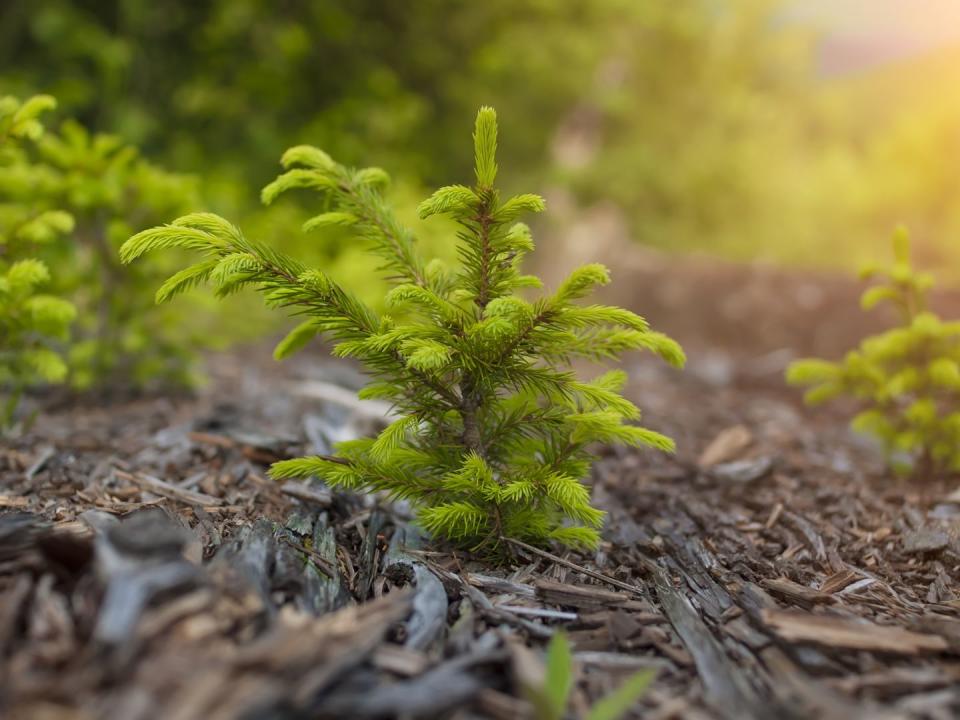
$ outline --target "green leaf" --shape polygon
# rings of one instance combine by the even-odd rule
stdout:
[[[543,212],[546,208],[545,200],[541,196],[533,194],[523,194],[511,198],[498,209],[495,214],[495,218],[497,222],[506,222],[514,219],[523,213],[527,212],[536,213]]]
[[[303,224],[302,230],[307,233],[326,228],[333,227],[346,227],[357,223],[359,219],[356,215],[348,212],[336,211],[325,213],[312,217]]]
[[[320,331],[320,327],[316,320],[308,320],[301,323],[291,330],[276,346],[273,353],[274,359],[279,361],[286,359],[305,347],[309,342],[315,338]]]
[[[321,191],[326,191],[331,189],[336,185],[334,180],[320,171],[298,168],[287,171],[262,189],[261,196],[262,203],[269,205],[281,194],[293,189],[313,189]]]
[[[497,141],[497,119],[495,109],[485,106],[479,110],[476,120],[474,133],[475,171],[477,186],[482,189],[492,188],[496,178],[498,168],[496,163]]]
[[[387,462],[390,458],[391,454],[396,451],[409,433],[414,431],[419,426],[419,420],[412,415],[393,422],[381,432],[371,447],[370,454],[377,462]]]
[[[166,280],[157,291],[155,297],[155,303],[163,303],[184,292],[208,280],[211,273],[220,261],[215,258],[188,267],[178,272]]]
[[[143,231],[128,239],[121,247],[119,252],[122,263],[127,264],[147,253],[157,250],[176,248],[199,250],[216,250],[223,247],[223,242],[211,233],[191,227],[172,224]]]
[[[568,639],[564,632],[555,632],[547,646],[544,692],[549,701],[554,718],[562,718],[565,713],[570,694],[573,688],[573,658]]]
[[[587,715],[587,720],[620,720],[640,699],[644,694],[656,675],[656,670],[648,670],[636,673],[631,676],[616,690],[595,704]]]
[[[555,301],[561,303],[584,297],[595,288],[609,283],[610,277],[608,269],[602,265],[595,262],[576,269],[562,282],[555,295]]]
[[[318,170],[330,171],[334,169],[336,164],[327,153],[315,147],[306,145],[300,145],[292,147],[285,151],[281,159],[281,163],[283,167],[289,169],[295,166],[301,166]]]
[[[433,215],[461,211],[479,204],[480,200],[472,190],[462,185],[454,185],[440,188],[418,206],[418,214],[421,219],[425,219]]]
[[[358,184],[374,188],[383,188],[389,185],[390,181],[390,177],[388,173],[382,169],[377,167],[368,167],[357,171],[354,176],[354,181]]]
[[[876,306],[881,302],[886,301],[896,302],[900,299],[901,294],[897,289],[886,286],[876,286],[870,288],[863,293],[861,297],[861,308],[868,311]]]
[[[894,232],[892,239],[894,254],[897,263],[904,265],[910,265],[910,239],[908,230],[903,226],[899,226]]]

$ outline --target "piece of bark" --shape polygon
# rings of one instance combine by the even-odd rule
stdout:
[[[647,562],[647,567],[653,576],[657,595],[671,624],[692,656],[704,686],[706,702],[722,717],[732,720],[763,720],[770,717],[770,708],[764,706],[736,664],[728,658],[722,646],[693,608],[688,599],[673,586],[664,570],[657,563]]]
[[[702,452],[697,462],[700,468],[705,469],[723,463],[729,462],[738,459],[753,441],[753,434],[745,425],[737,425],[725,429],[718,434]]]
[[[448,601],[446,590],[436,575],[427,568],[425,564],[406,551],[407,546],[416,549],[420,543],[420,536],[410,527],[401,527],[395,532],[384,561],[384,574],[394,585],[401,586],[412,584],[416,589],[413,599],[412,611],[405,625],[404,648],[425,652],[439,642],[446,628]]]
[[[409,717],[440,717],[448,710],[464,705],[489,683],[481,674],[473,670],[475,666],[488,663],[501,663],[507,659],[506,651],[492,648],[491,644],[499,640],[491,633],[477,640],[477,650],[467,655],[445,661],[417,677],[390,684],[379,684],[373,688],[354,690],[346,687],[322,698],[313,709],[312,717],[338,719],[346,717],[357,718]]]
[[[535,598],[537,593],[534,586],[524,583],[515,582],[504,579],[478,573],[469,573],[464,575],[468,582],[481,589],[495,593],[507,594],[507,593],[526,598]]]
[[[801,585],[785,577],[773,579],[763,579],[760,584],[765,589],[775,595],[789,600],[795,604],[808,608],[818,604],[831,603],[835,601],[832,595],[818,590]]]
[[[873,703],[853,703],[848,698],[803,672],[778,646],[769,646],[758,654],[770,674],[771,691],[781,704],[781,714],[770,716],[789,718],[817,718],[821,720],[904,720],[894,715],[881,714]]]
[[[332,502],[332,493],[329,489],[302,482],[297,482],[289,481],[280,486],[281,492],[288,496],[317,507],[325,508],[330,506]]]
[[[375,667],[402,677],[411,677],[419,675],[425,671],[430,664],[429,659],[424,653],[406,648],[392,643],[384,643],[374,651],[371,661]]]
[[[357,585],[354,593],[361,602],[365,601],[369,596],[375,579],[379,571],[380,545],[380,533],[385,523],[385,516],[380,510],[375,508],[370,515],[365,530],[358,560],[360,565],[358,572]]]
[[[596,586],[577,585],[540,578],[534,581],[534,585],[538,597],[548,603],[570,607],[595,609],[601,607],[622,605],[631,599],[628,594],[603,589]]]
[[[949,534],[943,530],[926,528],[910,532],[903,537],[902,546],[904,552],[912,555],[931,554],[941,552],[949,546],[951,538]]]
[[[824,646],[908,655],[943,652],[949,648],[947,641],[940,636],[913,632],[900,627],[879,625],[858,619],[798,612],[766,609],[761,612],[762,622],[783,639],[793,642],[809,642]]]
[[[715,465],[709,468],[709,474],[718,481],[728,483],[745,485],[756,481],[764,477],[772,471],[775,463],[773,457],[761,457],[756,459],[741,460]]]
[[[155,477],[142,473],[127,473],[120,470],[114,469],[114,473],[117,477],[135,484],[142,489],[154,494],[181,502],[190,505],[197,505],[203,507],[225,505],[225,500],[207,494],[179,487]]]
[[[838,592],[860,579],[861,575],[853,570],[843,569],[826,578],[821,585],[820,591],[824,593],[831,594]]]

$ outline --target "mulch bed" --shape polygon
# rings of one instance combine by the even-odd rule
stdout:
[[[805,411],[783,390],[698,372],[680,374],[637,359],[630,390],[645,411],[645,423],[675,436],[681,449],[676,457],[608,449],[593,474],[594,500],[610,513],[602,549],[594,555],[554,554],[514,545],[512,565],[496,568],[425,542],[410,524],[409,510],[307,484],[277,484],[265,478],[267,464],[377,427],[379,409],[350,402],[357,379],[349,369],[303,359],[280,368],[231,355],[215,362],[215,382],[199,398],[148,398],[70,406],[44,415],[30,434],[0,448],[0,715],[12,718],[368,718],[391,717],[532,718],[522,687],[543,675],[541,647],[562,627],[573,643],[580,673],[572,708],[580,712],[638,669],[655,668],[657,678],[633,715],[644,718],[953,718],[960,714],[960,498],[955,483],[904,483],[884,475],[874,450],[849,434],[839,418]]]

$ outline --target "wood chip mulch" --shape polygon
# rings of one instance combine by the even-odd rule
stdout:
[[[759,388],[724,386],[643,363],[634,368],[634,392],[651,426],[674,435],[682,451],[674,458],[609,449],[598,464],[593,479],[595,501],[610,513],[603,547],[593,556],[548,552],[512,543],[513,565],[498,568],[425,542],[410,524],[409,511],[311,484],[274,484],[264,475],[268,463],[371,429],[371,408],[342,404],[350,379],[245,378],[228,373],[198,400],[139,400],[72,408],[45,416],[30,434],[0,449],[0,716],[12,718],[165,720],[291,718],[533,718],[523,687],[543,680],[543,646],[559,627],[571,637],[579,672],[571,710],[578,715],[637,669],[654,668],[657,678],[631,716],[650,719],[881,718],[956,718],[960,714],[960,493],[947,482],[902,483],[882,474],[874,450],[852,438],[837,421],[803,412],[794,399]]]

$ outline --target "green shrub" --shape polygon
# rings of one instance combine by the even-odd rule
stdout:
[[[855,398],[863,406],[852,422],[853,429],[878,438],[896,469],[935,472],[960,470],[960,322],[945,322],[929,309],[927,297],[935,281],[930,274],[915,271],[911,264],[908,234],[901,228],[893,237],[895,263],[888,269],[866,268],[862,277],[878,281],[862,294],[861,304],[865,311],[885,302],[896,310],[900,322],[892,329],[863,341],[858,349],[848,353],[842,362],[807,359],[793,362],[787,372],[788,383],[811,387],[804,397],[809,404],[818,404],[847,394]]]
[[[73,304],[40,290],[52,281],[47,265],[32,255],[41,248],[73,230],[74,219],[63,210],[52,209],[40,200],[51,178],[45,167],[32,164],[23,146],[40,138],[44,131],[37,116],[56,105],[50,96],[35,96],[22,103],[14,97],[0,97],[0,397],[0,430],[8,429],[12,423],[19,398],[24,388],[42,382],[60,382],[67,374],[66,364],[58,351],[75,316]]]
[[[176,257],[163,264],[124,269],[118,261],[117,249],[132,233],[187,210],[199,203],[196,179],[169,173],[140,158],[136,149],[112,135],[90,133],[78,123],[68,119],[56,133],[48,133],[38,141],[38,154],[50,176],[49,202],[68,209],[77,222],[72,242],[58,244],[48,258],[59,270],[56,286],[76,303],[80,314],[68,357],[71,385],[83,389],[102,384],[142,386],[151,383],[191,384],[196,350],[202,336],[191,323],[183,323],[182,317],[195,315],[182,307],[158,308],[153,301],[153,286],[176,267]]]
[[[313,188],[324,197],[327,211],[306,222],[304,230],[333,226],[346,227],[366,242],[394,286],[386,300],[392,314],[379,315],[324,273],[245,238],[235,226],[212,214],[193,214],[133,236],[120,249],[124,263],[155,249],[185,248],[202,252],[206,258],[171,277],[156,294],[161,302],[199,283],[210,282],[221,297],[249,285],[259,290],[271,306],[291,308],[306,319],[277,346],[277,358],[287,357],[320,333],[335,341],[335,355],[362,360],[374,379],[361,396],[389,400],[400,417],[376,438],[341,443],[337,457],[305,457],[273,465],[275,478],[319,476],[334,486],[387,493],[416,503],[421,524],[430,532],[469,546],[493,549],[504,535],[542,543],[551,539],[572,546],[594,547],[604,514],[590,505],[588,489],[581,483],[591,466],[590,444],[609,441],[673,450],[671,439],[626,422],[640,416],[637,407],[620,395],[626,374],[615,370],[583,383],[567,368],[572,358],[610,359],[629,349],[648,349],[678,367],[685,361],[681,348],[669,338],[651,331],[644,319],[622,308],[576,303],[609,279],[607,268],[591,264],[575,270],[554,293],[531,302],[516,294],[519,289],[540,285],[536,277],[520,274],[520,261],[534,247],[529,230],[516,217],[545,209],[540,196],[525,194],[502,200],[495,188],[497,131],[495,111],[486,107],[478,114],[474,133],[476,184],[443,187],[419,206],[422,218],[445,213],[457,221],[458,268],[423,260],[411,232],[397,221],[381,195],[388,176],[380,168],[349,169],[318,149],[299,145],[282,157],[287,171],[263,190],[266,202],[291,188]]]

